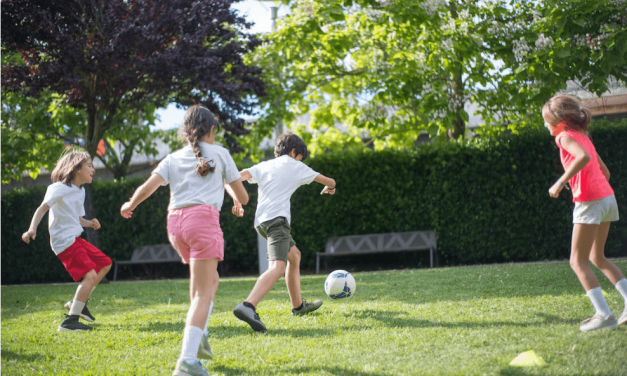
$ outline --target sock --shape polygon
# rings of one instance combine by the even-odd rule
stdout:
[[[79,315],[82,311],[85,306],[86,303],[85,302],[81,302],[75,299],[74,299],[71,306],[70,310],[69,315]]]
[[[208,334],[208,325],[209,319],[211,315],[214,304],[213,299],[210,303],[207,319],[204,328],[204,334]]]
[[[201,328],[193,326],[186,326],[184,332],[182,348],[181,354],[180,358],[188,362],[197,362],[197,357],[198,350],[202,338],[203,332]]]
[[[298,307],[293,309],[296,310],[301,310],[303,308],[304,304],[304,302],[301,302],[301,305]]]
[[[243,305],[249,308],[252,308],[254,310],[257,308],[250,303],[246,301],[245,302],[244,300]]]
[[[625,302],[625,307],[627,310],[627,278],[624,278],[617,282],[615,286],[618,291],[622,296]]]
[[[607,303],[603,295],[601,287],[597,287],[586,292],[587,295],[591,301],[595,309],[597,314],[605,318],[611,316],[611,312]]]

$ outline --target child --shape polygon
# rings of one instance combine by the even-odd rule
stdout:
[[[586,131],[591,119],[591,114],[589,110],[581,107],[581,103],[575,98],[560,94],[549,100],[542,109],[543,117],[560,150],[560,156],[565,172],[549,190],[550,197],[557,198],[567,182],[571,185],[575,205],[573,216],[574,225],[572,239],[570,263],[596,310],[596,314],[591,318],[584,321],[580,327],[581,332],[602,329],[615,329],[619,325],[627,322],[627,281],[617,266],[605,258],[604,249],[611,222],[619,219],[617,203],[609,181],[610,174],[606,166],[598,155]],[[625,300],[625,308],[617,322],[612,314],[604,297],[598,280],[589,265],[589,261],[599,268],[614,285]]]
[[[213,357],[208,340],[207,325],[219,279],[217,268],[218,262],[224,259],[223,235],[219,222],[219,212],[223,204],[225,184],[230,184],[230,191],[235,193],[234,199],[244,204],[248,203],[248,195],[241,181],[241,176],[228,150],[214,144],[216,128],[219,128],[218,120],[207,108],[196,104],[187,110],[180,133],[185,136],[187,146],[170,154],[161,161],[148,180],[135,191],[131,199],[121,207],[121,213],[124,218],[130,218],[136,207],[156,191],[159,186],[170,184],[170,199],[167,226],[169,239],[173,247],[180,255],[184,263],[190,263],[190,304],[183,337],[182,351],[173,375],[177,376],[200,375],[209,375],[197,358],[209,359]]]
[[[34,214],[28,231],[22,235],[23,242],[30,243],[30,238],[35,239],[37,228],[44,214],[49,210],[49,227],[51,247],[75,281],[82,280],[69,307],[69,313],[59,327],[57,331],[92,330],[92,327],[79,322],[79,317],[91,321],[95,320],[87,308],[86,303],[92,291],[111,268],[112,260],[91,244],[79,237],[83,231],[83,227],[90,227],[97,230],[101,227],[97,219],[87,220],[82,217],[86,214],[84,210],[85,194],[83,184],[92,182],[95,171],[89,154],[82,151],[71,151],[59,159],[56,166],[51,175],[52,184],[47,189],[43,202]]]
[[[302,299],[300,293],[300,272],[299,267],[301,254],[290,234],[290,198],[299,186],[315,181],[325,186],[321,194],[335,194],[336,181],[316,172],[302,162],[308,155],[306,144],[296,135],[290,133],[279,136],[275,146],[275,159],[258,164],[242,172],[242,179],[259,184],[259,199],[254,224],[256,231],[267,240],[269,267],[259,278],[247,299],[235,307],[234,314],[237,318],[249,324],[254,331],[262,332],[267,330],[256,312],[256,306],[284,273],[292,307],[292,315],[303,315],[316,310],[323,304],[320,300],[309,303]],[[241,204],[236,202],[232,212],[241,215]]]

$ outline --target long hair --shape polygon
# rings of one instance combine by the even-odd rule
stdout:
[[[199,105],[194,105],[189,107],[184,117],[184,121],[179,133],[185,136],[186,140],[191,146],[195,156],[199,160],[196,168],[196,172],[198,176],[202,177],[214,172],[216,166],[215,161],[208,161],[203,158],[199,143],[200,138],[211,131],[211,126],[215,127],[216,132],[220,127],[218,119],[210,110],[203,106]],[[213,166],[209,163],[213,162]]]
[[[291,132],[289,133],[280,135],[275,143],[275,147],[274,152],[276,158],[283,155],[288,155],[293,150],[295,150],[297,156],[299,154],[303,156],[302,160],[304,161],[309,155],[306,144],[304,142],[300,137]]]
[[[553,126],[561,122],[565,122],[565,130],[574,130],[586,133],[592,117],[590,110],[582,107],[581,103],[577,98],[563,94],[558,94],[545,103],[542,109],[542,113],[543,117],[547,123]]]
[[[90,154],[82,150],[71,150],[68,152],[63,154],[57,163],[51,175],[51,179],[53,183],[62,182],[69,186],[70,186],[73,179],[76,174],[76,172],[80,170],[84,163],[91,160]]]

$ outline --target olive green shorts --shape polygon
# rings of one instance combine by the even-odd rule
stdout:
[[[267,240],[267,257],[269,261],[280,260],[287,262],[287,256],[290,248],[296,244],[291,235],[291,228],[286,218],[284,217],[279,217],[266,221],[256,227],[256,231]]]

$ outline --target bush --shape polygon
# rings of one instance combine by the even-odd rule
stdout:
[[[559,199],[549,198],[548,189],[563,172],[557,147],[545,129],[531,129],[520,134],[475,140],[469,142],[428,144],[408,151],[350,151],[325,154],[307,161],[313,169],[338,181],[338,192],[332,196],[320,196],[321,185],[315,184],[301,187],[292,197],[292,234],[303,256],[302,267],[311,269],[315,263],[315,253],[324,251],[327,238],[336,236],[423,230],[435,230],[438,234],[438,257],[440,265],[449,265],[563,259],[569,256],[573,204],[570,193],[564,191]],[[45,188],[15,190],[2,194],[2,284],[71,281],[69,276],[50,248],[45,224],[40,225],[36,241],[26,246],[19,237],[28,228],[32,215],[43,198]],[[133,249],[142,245],[167,243],[166,222],[169,188],[161,188],[138,208],[131,220],[121,219],[118,209],[144,180],[125,180],[118,182],[94,182],[93,189],[97,216],[103,226],[99,233],[100,248],[114,260],[129,259]],[[258,186],[245,183],[251,198],[244,218],[237,218],[229,212],[233,202],[226,196],[221,215],[221,222],[227,244],[224,266],[227,274],[255,273],[257,266],[257,241],[253,224]],[[627,202],[627,151],[623,140],[627,139],[627,122],[595,121],[590,130],[596,148],[612,173],[611,182],[620,206]],[[624,221],[612,225],[606,248],[607,256],[627,255],[627,226]],[[370,257],[349,257],[344,261],[358,264]]]

